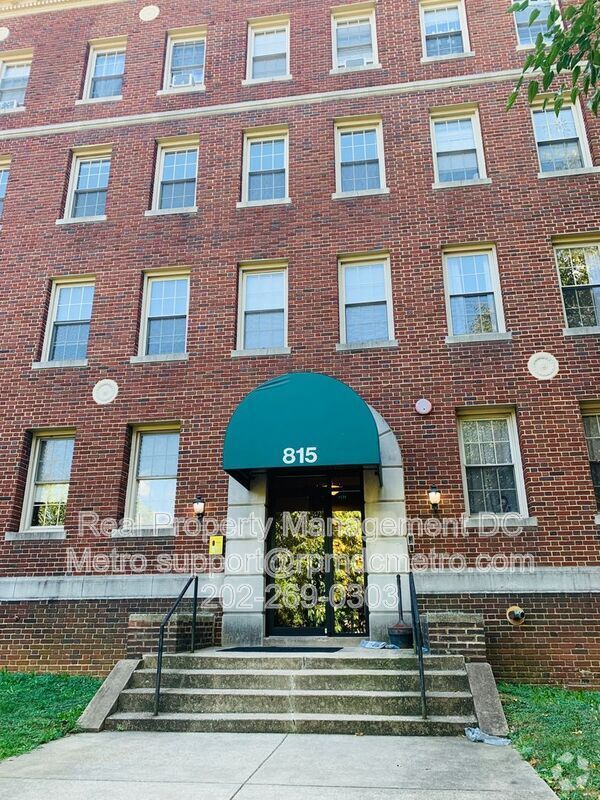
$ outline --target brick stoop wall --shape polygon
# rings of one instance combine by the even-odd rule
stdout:
[[[434,654],[454,654],[463,655],[467,662],[487,660],[486,651],[484,619],[482,614],[454,612],[429,612],[423,615],[430,651]]]
[[[418,599],[425,617],[437,611],[444,618],[453,609],[462,614],[483,616],[487,657],[497,679],[536,684],[556,684],[574,688],[600,689],[600,597],[596,594],[582,593],[573,595],[557,594],[422,595]],[[512,626],[506,618],[506,611],[513,603],[521,606],[526,614],[525,623],[518,627]]]
[[[164,617],[163,613],[134,613],[129,615],[127,635],[127,658],[140,658],[143,654],[157,651],[160,626]],[[165,629],[164,640],[164,652],[170,653],[186,651],[190,649],[191,641],[192,617],[191,613],[174,613]],[[196,628],[196,648],[209,646],[215,643],[215,612],[198,612]]]
[[[172,604],[172,599],[148,600],[119,600],[46,601],[25,601],[0,603],[0,666],[13,671],[57,672],[82,673],[100,676],[106,675],[118,660],[127,657],[130,632],[129,621],[132,614],[151,614],[164,616]],[[214,616],[214,639],[219,643],[221,635],[221,608],[216,605],[202,605],[202,613],[211,612]],[[156,650],[156,645],[147,640],[148,648]],[[202,628],[202,640],[206,638],[206,631]]]

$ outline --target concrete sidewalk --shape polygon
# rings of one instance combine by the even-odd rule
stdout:
[[[108,732],[97,734],[78,734],[46,745],[28,754],[0,763],[0,799],[5,800],[40,800],[45,797],[69,800],[246,800],[437,800],[556,800],[556,796],[511,747],[497,747],[475,744],[459,737],[376,737],[372,736],[192,733],[136,733]]]

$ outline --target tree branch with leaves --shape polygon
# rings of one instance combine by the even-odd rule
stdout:
[[[514,105],[524,84],[527,84],[527,98],[530,105],[542,95],[545,105],[552,104],[557,116],[565,101],[573,103],[579,98],[584,99],[594,115],[598,115],[600,105],[600,0],[584,0],[579,5],[566,5],[561,13],[556,5],[552,5],[549,11],[546,30],[538,33],[532,52],[527,55],[521,74],[507,102],[507,110]],[[540,15],[540,0],[521,0],[510,6],[509,12],[515,14],[531,8],[528,24],[532,25]]]

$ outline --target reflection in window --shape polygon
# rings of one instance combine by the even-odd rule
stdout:
[[[486,252],[446,255],[450,300],[452,334],[456,335],[490,333],[498,331],[496,304],[490,266],[490,254]]]
[[[57,286],[56,291],[57,295],[48,356],[48,361],[63,361],[85,359],[87,355],[87,349],[94,293],[94,284],[76,284],[72,285]]]
[[[508,418],[497,419],[463,419],[460,426],[463,446],[469,509],[469,514],[488,513],[497,514],[520,511]]]
[[[33,452],[35,453],[34,480],[31,498],[31,510],[28,521],[28,527],[63,527],[68,496],[74,443],[74,437],[53,437],[49,438],[39,437],[34,440]]]
[[[163,432],[138,432],[138,456],[135,473],[135,489],[134,516],[136,525],[165,525],[172,524],[174,514],[179,446],[179,433],[175,431]]]
[[[592,327],[600,325],[600,247],[595,244],[581,246],[557,248],[556,253],[563,296],[567,324],[567,328]]]
[[[553,109],[533,111],[533,115],[535,135],[541,170],[543,172],[549,172],[581,168],[584,164],[580,140],[572,108],[568,107],[560,110],[558,118]]]

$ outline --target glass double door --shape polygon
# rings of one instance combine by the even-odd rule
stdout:
[[[266,551],[266,603],[268,635],[365,635],[367,631],[365,587],[363,531],[363,492],[361,470],[321,472],[277,472],[269,475],[268,486],[269,528]]]

